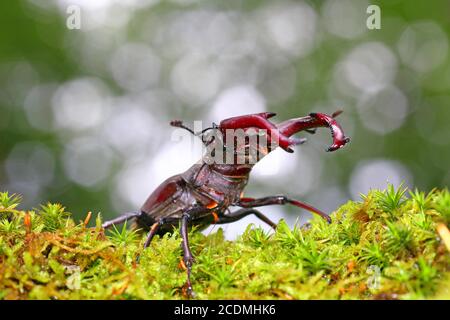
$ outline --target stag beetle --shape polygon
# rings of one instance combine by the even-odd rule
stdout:
[[[302,130],[313,134],[318,127],[327,127],[331,129],[333,143],[326,151],[334,151],[344,146],[350,139],[345,136],[341,127],[334,118],[343,111],[337,111],[330,116],[322,113],[310,113],[309,116],[291,119],[276,125],[268,120],[277,114],[268,112],[238,116],[223,120],[219,124],[196,133],[180,121],[171,121],[172,126],[184,129],[197,136],[201,136],[203,143],[210,149],[209,158],[205,156],[185,172],[167,179],[149,196],[139,211],[126,213],[103,224],[103,229],[133,219],[137,227],[149,231],[143,249],[148,247],[156,233],[160,235],[171,231],[180,224],[180,232],[182,239],[183,260],[187,273],[186,287],[189,295],[193,294],[190,278],[194,258],[189,247],[188,234],[188,227],[197,226],[200,230],[212,224],[221,224],[234,222],[252,214],[275,229],[277,225],[255,208],[260,206],[290,204],[307,210],[322,217],[330,223],[331,219],[328,215],[310,205],[283,195],[256,198],[243,197],[243,191],[248,181],[250,172],[255,163],[278,146],[289,152],[293,152],[292,146],[303,143],[307,140],[291,137]],[[227,156],[231,156],[231,162],[207,161],[219,151],[223,151]],[[234,133],[239,130],[244,133],[244,139],[239,140],[234,136],[229,137],[226,133]],[[233,212],[228,209],[232,206],[242,208]],[[255,143],[250,143],[252,135],[258,137]],[[270,144],[262,143],[264,137]],[[239,155],[243,161],[238,161]],[[214,135],[208,134],[214,131]]]

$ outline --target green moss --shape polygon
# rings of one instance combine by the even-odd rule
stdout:
[[[449,225],[450,195],[448,190],[434,190],[427,194],[418,191],[410,192],[408,197],[405,189],[389,187],[385,191],[374,190],[362,197],[362,202],[349,201],[333,213],[333,223],[329,225],[320,219],[313,219],[307,226],[290,228],[281,220],[276,232],[268,233],[251,225],[236,241],[224,241],[222,229],[207,236],[193,230],[191,234],[191,246],[196,259],[192,276],[194,289],[199,299],[395,299],[450,298],[450,254],[436,230],[438,224]],[[186,279],[185,273],[179,266],[181,255],[179,232],[155,238],[148,250],[142,250],[145,236],[121,226],[106,233],[101,227],[101,216],[97,216],[94,227],[87,227],[87,221],[77,223],[72,220],[64,207],[58,204],[48,204],[35,211],[18,211],[19,197],[0,192],[0,299],[185,299],[182,289]],[[136,263],[138,254],[141,260]]]

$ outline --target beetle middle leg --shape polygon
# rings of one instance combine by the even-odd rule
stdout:
[[[150,244],[153,238],[156,234],[158,231],[160,227],[160,226],[165,222],[160,220],[160,221],[155,222],[150,228],[149,232],[148,232],[146,240],[144,244],[144,249],[146,249]]]
[[[180,232],[182,239],[182,244],[181,244],[183,251],[183,260],[186,267],[187,275],[187,292],[189,296],[193,296],[194,294],[192,287],[191,280],[191,274],[192,266],[195,260],[193,256],[189,246],[188,233],[188,224],[191,218],[190,213],[186,212],[182,214]]]
[[[269,225],[274,229],[276,229],[277,225],[277,224],[270,220],[269,218],[259,211],[255,209],[251,208],[244,208],[246,209],[241,209],[226,215],[216,217],[218,218],[213,222],[216,224],[224,224],[234,222],[239,220],[251,214],[254,214],[255,216]]]
[[[276,204],[280,205],[291,204],[298,207],[305,209],[320,216],[324,219],[329,223],[331,223],[331,217],[325,213],[314,207],[306,203],[302,202],[298,200],[291,199],[282,195],[277,196],[270,196],[262,198],[257,199],[251,198],[241,198],[239,202],[235,204],[244,208],[250,208],[269,205],[276,205]]]
[[[161,226],[162,225],[164,224],[164,220],[160,220],[152,224],[149,231],[147,235],[146,241],[145,241],[143,249],[145,250],[150,244],[152,240],[157,233]],[[136,258],[136,263],[139,263],[140,259],[140,255],[138,254]]]
[[[210,209],[203,207],[195,207],[183,212],[181,219],[180,233],[182,238],[182,242],[181,244],[183,252],[183,260],[186,267],[187,275],[187,281],[186,283],[188,296],[192,297],[195,295],[192,288],[191,280],[191,276],[192,266],[195,261],[194,257],[190,249],[188,235],[188,226],[192,219],[193,216],[194,218],[197,214],[201,214],[210,211]]]

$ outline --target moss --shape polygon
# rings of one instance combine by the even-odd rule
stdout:
[[[290,228],[281,220],[276,232],[268,233],[251,225],[236,241],[225,241],[221,229],[207,236],[193,230],[191,234],[191,245],[196,258],[192,276],[194,288],[198,299],[399,299],[450,299],[450,254],[442,238],[449,225],[450,197],[448,190],[434,190],[427,194],[418,191],[406,193],[406,189],[389,186],[385,191],[374,190],[363,196],[360,202],[349,201],[333,213],[333,223],[329,225],[320,219],[313,219],[307,226]],[[183,288],[186,277],[179,263],[181,256],[179,232],[155,238],[148,250],[141,250],[146,236],[121,226],[106,233],[101,227],[101,215],[96,216],[95,227],[88,227],[91,213],[85,221],[74,222],[61,204],[47,204],[36,210],[26,211],[18,210],[19,197],[0,192],[0,299],[184,299]],[[136,263],[138,254],[141,260]]]

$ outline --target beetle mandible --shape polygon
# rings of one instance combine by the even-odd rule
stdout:
[[[288,152],[293,152],[292,146],[304,143],[306,139],[293,138],[293,135],[301,131],[312,133],[319,127],[327,127],[331,129],[333,143],[326,151],[334,151],[344,146],[350,139],[345,136],[341,127],[334,118],[343,111],[338,111],[330,115],[322,113],[311,113],[307,116],[288,120],[276,125],[268,120],[277,114],[268,112],[238,116],[220,121],[220,123],[197,133],[177,120],[171,122],[172,126],[182,128],[200,137],[210,152],[185,172],[169,178],[152,192],[139,211],[126,213],[103,224],[103,229],[133,219],[138,227],[149,231],[143,249],[148,247],[154,236],[171,231],[180,224],[180,232],[182,239],[183,260],[187,271],[187,290],[189,295],[193,294],[190,276],[194,258],[189,247],[188,228],[194,225],[200,230],[212,224],[221,224],[233,222],[251,214],[257,217],[275,229],[277,225],[255,208],[260,206],[290,204],[307,210],[322,217],[330,223],[331,219],[328,215],[310,205],[283,195],[271,196],[256,199],[242,196],[248,181],[250,172],[255,163],[278,146]],[[216,157],[219,150],[223,152],[229,161],[211,161],[211,155]],[[244,140],[237,135],[227,135],[238,131],[243,133]],[[228,209],[233,206],[242,208],[232,212]],[[250,138],[258,136],[256,140]],[[208,131],[214,133],[208,135]]]

